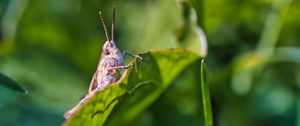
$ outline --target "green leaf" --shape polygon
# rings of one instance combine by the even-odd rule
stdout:
[[[0,85],[2,85],[12,90],[13,90],[24,93],[25,94],[27,94],[27,92],[24,88],[20,86],[20,84],[12,79],[5,75],[0,73]]]
[[[105,125],[124,125],[124,123],[127,123],[133,119],[160,96],[162,92],[166,90],[166,89],[179,73],[185,69],[189,65],[199,59],[199,56],[182,49],[166,49],[164,50],[155,50],[141,55],[145,61],[141,62],[134,62],[134,67],[128,71],[124,80],[122,84],[109,87],[102,91],[98,93],[79,109],[79,110],[71,119],[66,121],[65,126],[73,126],[88,125],[90,126],[107,124]],[[109,117],[109,120],[105,120]]]
[[[195,10],[197,15],[197,23],[198,25],[203,27],[203,20],[204,22],[203,17],[203,0],[189,0],[189,2]]]
[[[205,67],[204,58],[201,62],[200,73],[201,79],[201,83],[202,99],[203,106],[204,120],[204,126],[213,126],[213,120],[211,107],[209,91],[209,86],[207,82],[206,65]]]

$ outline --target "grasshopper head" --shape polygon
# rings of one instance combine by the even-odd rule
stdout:
[[[101,11],[99,12],[102,24],[103,25],[106,37],[106,41],[107,40],[103,46],[102,53],[104,55],[112,55],[118,53],[119,53],[119,49],[116,46],[114,40],[114,33],[115,29],[114,31],[115,23],[115,7],[114,5],[113,11],[112,22],[111,39],[109,37],[106,26],[104,22],[104,19],[102,15]]]
[[[106,41],[103,46],[102,50],[102,54],[105,55],[113,55],[119,52],[119,49],[118,49],[113,41]]]

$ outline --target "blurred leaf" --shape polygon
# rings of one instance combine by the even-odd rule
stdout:
[[[268,14],[264,26],[265,24],[263,31],[261,35],[261,37],[257,46],[257,49],[262,49],[267,48],[274,47],[278,41],[279,35],[282,28],[283,23],[286,18],[291,4],[293,0],[273,0],[272,8],[271,8],[269,13]]]
[[[261,37],[258,43],[256,52],[250,52],[252,53],[241,55],[243,56],[238,57],[239,63],[241,65],[234,65],[235,67],[234,66],[235,71],[240,71],[240,69],[244,69],[244,71],[240,72],[235,72],[233,76],[232,77],[232,84],[231,82],[232,87],[236,93],[241,94],[245,94],[249,92],[253,84],[254,73],[254,69],[251,69],[260,65],[264,65],[264,63],[270,61],[272,57],[273,54],[274,56],[274,47],[278,41],[279,35],[282,28],[283,22],[286,17],[288,13],[289,8],[293,0],[274,0],[272,4],[272,8],[270,9],[266,19],[264,28],[262,32]]]
[[[273,56],[272,55],[272,60],[273,62],[284,61],[289,61],[297,63],[300,63],[300,48],[292,47],[277,47],[276,49],[275,47],[275,52]]]
[[[189,0],[189,5],[187,1],[183,2],[180,2],[181,7],[182,9],[183,25],[177,28],[176,34],[177,38],[180,43],[181,47],[186,48],[198,54],[203,58],[207,56],[208,50],[208,46],[206,34],[204,31],[203,20],[203,6],[202,8],[203,1],[201,0],[196,0],[198,1],[193,0]],[[191,13],[191,9],[192,7],[196,10],[196,15],[193,13]],[[194,17],[197,17],[197,20],[192,20],[190,19],[194,19]]]
[[[25,86],[29,93],[26,97],[21,100],[20,101],[38,106],[38,107],[46,112],[49,112],[55,114],[60,115],[68,108],[72,106],[68,104],[77,102],[78,98],[79,97],[85,94],[84,85],[89,81],[84,79],[83,75],[74,68],[73,65],[66,60],[57,55],[50,52],[43,48],[33,48],[25,47],[28,49],[19,50],[19,52],[12,55],[8,58],[1,59],[1,67],[0,72],[11,76],[18,82]],[[59,119],[62,119],[61,115],[56,117]],[[72,94],[71,97],[68,93]],[[28,116],[29,119],[32,116]]]
[[[18,91],[23,93],[26,94],[27,94],[27,92],[24,88],[20,86],[20,84],[12,79],[5,75],[0,73],[0,85],[3,85],[8,88],[12,90]]]
[[[92,98],[69,120],[64,124],[73,126],[80,125],[103,125],[105,122],[107,117],[110,116],[110,120],[108,120],[107,125],[124,125],[124,123],[127,123],[135,117],[154,101],[160,96],[160,95],[170,84],[182,70],[199,58],[198,55],[191,53],[181,49],[168,49],[164,50],[157,50],[146,53],[141,55],[144,59],[144,61],[135,65],[133,69],[129,70],[129,71],[123,84],[110,87],[98,93]],[[113,108],[117,105],[116,109]]]
[[[207,80],[206,67],[204,62],[204,58],[201,62],[200,73],[201,79],[201,83],[202,99],[203,106],[204,120],[204,126],[213,126],[213,121],[211,105],[210,101],[209,86]]]
[[[190,4],[192,5],[196,12],[197,16],[197,21],[198,25],[203,27],[203,0],[189,0]]]

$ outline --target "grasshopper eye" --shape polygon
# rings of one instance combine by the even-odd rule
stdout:
[[[109,55],[111,53],[106,49],[104,50],[103,51],[104,56],[105,55]]]

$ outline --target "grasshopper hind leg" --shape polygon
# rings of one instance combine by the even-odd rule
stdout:
[[[97,70],[95,74],[94,74],[91,82],[90,85],[88,92],[89,93],[96,89],[98,85],[97,80],[97,76],[98,72]]]

